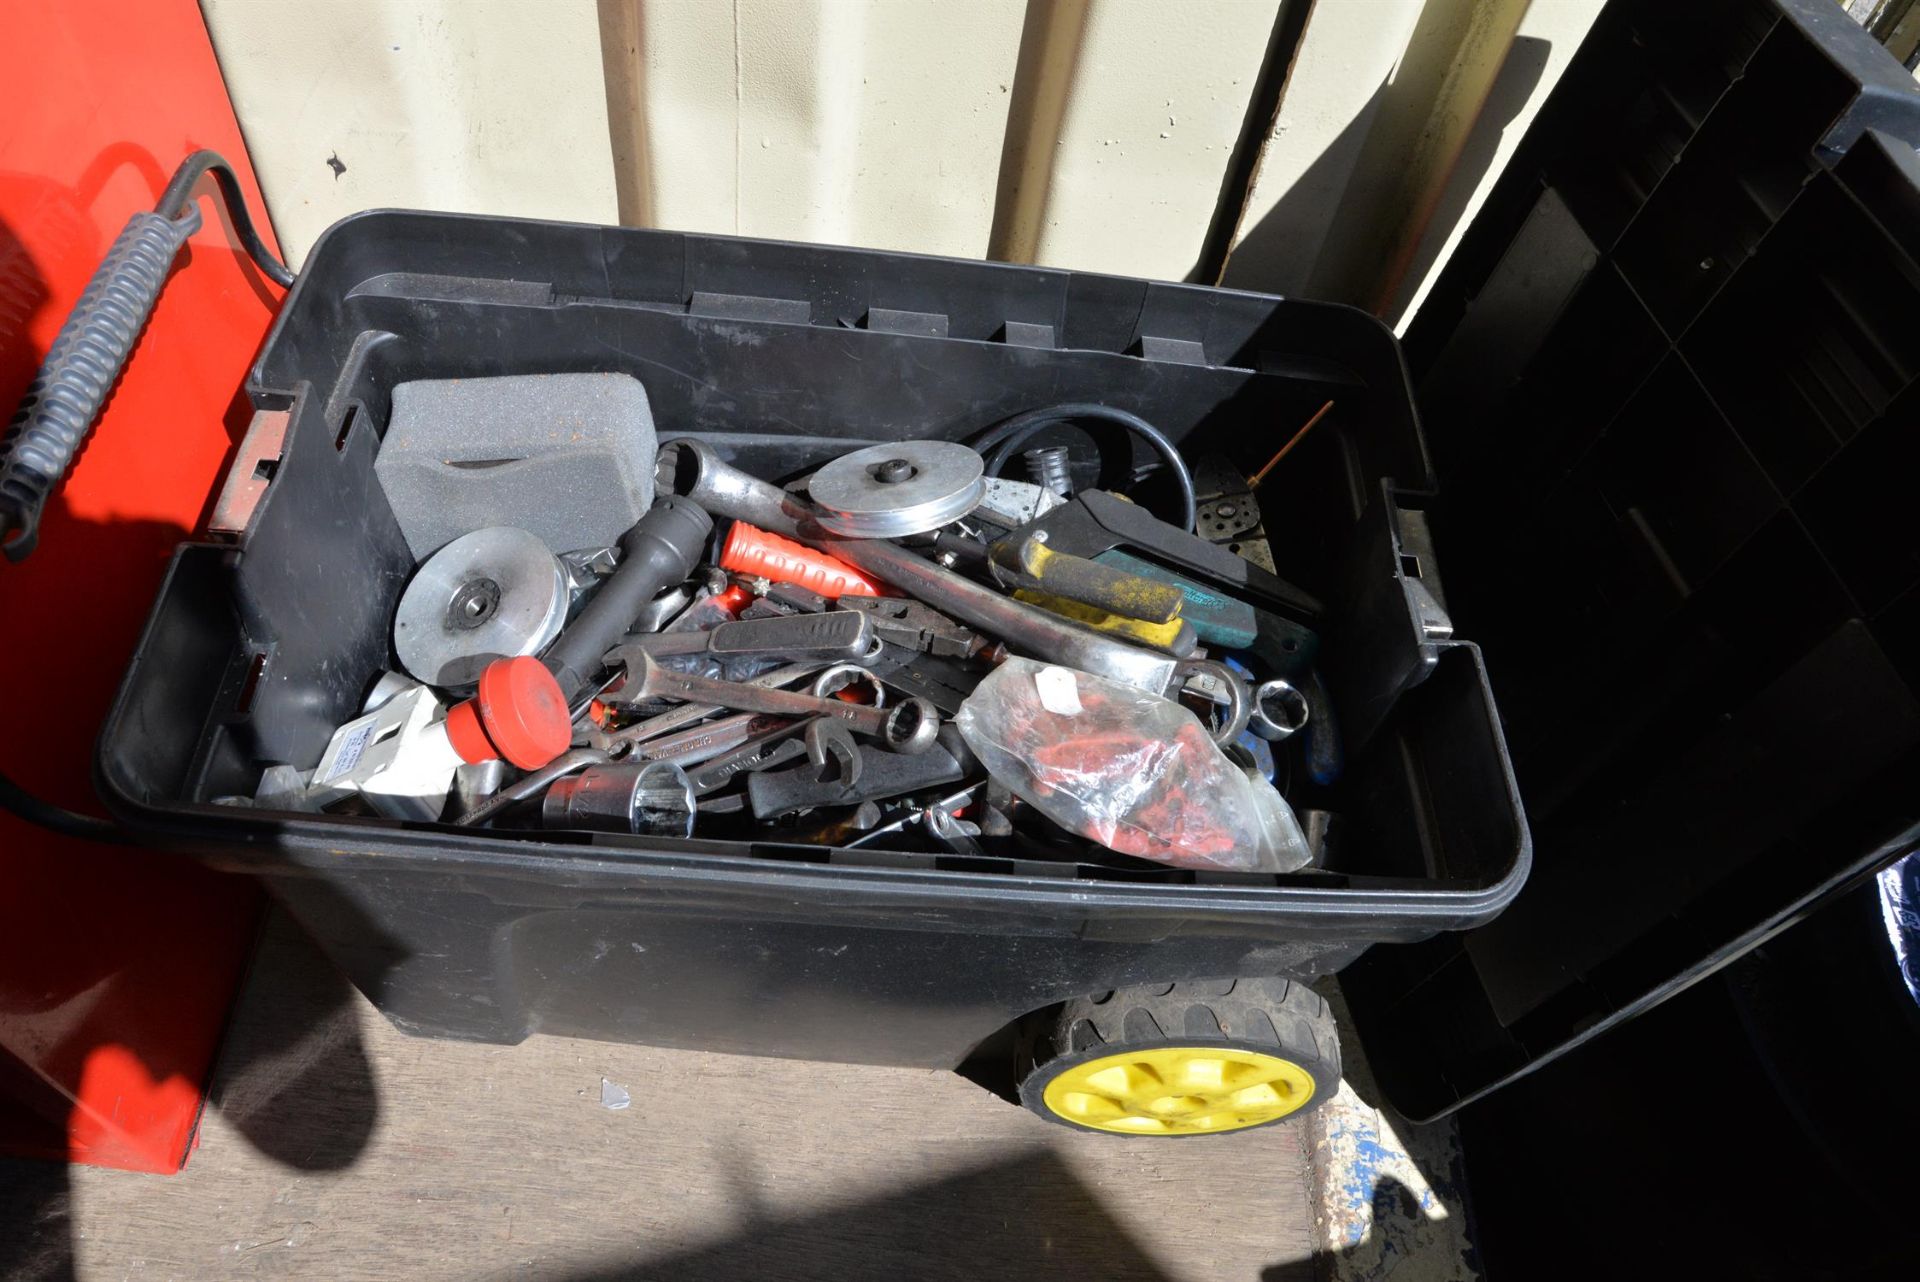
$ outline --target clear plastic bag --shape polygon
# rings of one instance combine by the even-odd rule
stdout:
[[[1193,713],[1173,701],[1090,674],[1015,657],[998,666],[966,700],[954,722],[970,748],[995,778],[1058,824],[1118,852],[1177,866],[1253,872],[1289,872],[1310,862],[1308,846],[1290,807],[1268,781],[1237,766],[1212,740]]]

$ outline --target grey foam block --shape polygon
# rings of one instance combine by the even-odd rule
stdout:
[[[416,560],[422,560],[455,538],[480,528],[506,525],[529,529],[555,553],[612,545],[653,503],[656,433],[645,389],[627,374],[569,373],[407,382],[394,386],[390,421],[375,463],[376,475]]]

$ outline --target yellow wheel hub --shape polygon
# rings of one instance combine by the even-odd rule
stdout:
[[[1130,1135],[1173,1135],[1223,1132],[1263,1124],[1291,1114],[1307,1104],[1315,1092],[1312,1076],[1294,1062],[1265,1053],[1220,1047],[1156,1047],[1124,1051],[1070,1067],[1047,1084],[1042,1097],[1048,1109],[1063,1119],[1097,1130]]]

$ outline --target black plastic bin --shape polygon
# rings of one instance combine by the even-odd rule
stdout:
[[[99,788],[117,814],[152,839],[263,878],[395,1023],[420,1033],[511,1042],[534,1030],[831,1059],[953,1066],[1021,1015],[1121,987],[1336,971],[1384,1098],[1415,1119],[1447,1113],[1674,995],[1920,845],[1920,562],[1907,493],[1920,458],[1920,88],[1832,0],[1612,0],[1533,123],[1399,346],[1371,318],[1339,307],[1089,275],[727,239],[395,212],[349,219],[317,246],[249,382],[256,405],[289,414],[283,452],[259,465],[267,494],[239,544],[182,550],[101,741]],[[734,458],[781,476],[878,437],[967,434],[1031,406],[1085,398],[1136,408],[1190,448],[1255,466],[1327,399],[1337,407],[1261,490],[1281,570],[1334,605],[1323,663],[1352,751],[1333,806],[1349,826],[1327,870],[1277,879],[798,847],[491,833],[383,821],[276,818],[209,802],[250,788],[262,762],[310,763],[386,657],[386,623],[409,564],[370,467],[392,386],[403,379],[538,370],[626,370],[646,384],[664,434],[701,433]],[[1484,644],[1508,721],[1505,740],[1476,646]],[[1418,615],[1436,601],[1457,631],[1424,631]],[[1409,393],[1409,365],[1434,449],[1429,456]]]
[[[952,1066],[1021,1014],[1113,988],[1225,977],[1311,977],[1337,969],[1383,1097],[1411,1118],[1451,1112],[1680,992],[1920,845],[1920,561],[1907,498],[1920,457],[1920,94],[1912,77],[1830,0],[1612,0],[1537,117],[1398,346],[1375,321],[1339,307],[1099,276],[717,238],[403,213],[351,218],[316,248],[249,383],[255,404],[289,415],[284,452],[258,466],[266,495],[239,544],[183,548],[101,741],[100,790],[116,813],[152,839],[264,878],[380,1008],[411,1032],[503,1041],[541,1030],[769,1054]],[[646,385],[664,434],[701,433],[738,461],[782,477],[872,438],[967,435],[1024,408],[1086,398],[1138,409],[1188,446],[1252,467],[1330,398],[1336,408],[1260,492],[1281,569],[1337,608],[1322,649],[1351,764],[1333,797],[1349,828],[1327,870],[1277,879],[787,846],[482,833],[391,821],[273,818],[208,801],[249,790],[261,763],[310,764],[386,657],[386,625],[409,563],[370,467],[392,386],[409,377],[625,369]],[[1483,644],[1509,720],[1504,740],[1476,647]],[[1445,606],[1456,633],[1420,628],[1427,603]],[[1410,366],[1433,445],[1429,456],[1409,391]]]
[[[100,789],[117,815],[157,842],[260,877],[389,1019],[411,1033],[509,1043],[536,1032],[824,1059],[951,1067],[1016,1018],[1064,1000],[1124,986],[1234,976],[1315,977],[1341,968],[1377,941],[1411,941],[1489,921],[1526,879],[1530,843],[1478,649],[1421,629],[1421,602],[1446,599],[1425,513],[1434,485],[1398,344],[1378,321],[1352,309],[1207,288],[847,249],[415,212],[375,212],[344,220],[314,247],[247,385],[256,406],[291,416],[264,498],[237,544],[192,544],[180,550],[100,744]],[[1350,753],[1334,802],[1348,825],[1332,868],[1279,878],[778,845],[465,830],[427,823],[262,814],[211,799],[250,792],[264,763],[310,766],[388,659],[389,617],[412,564],[371,468],[394,385],[407,380],[548,371],[627,371],[645,384],[663,438],[696,433],[760,473],[783,477],[875,439],[968,436],[1022,409],[1092,399],[1135,409],[1183,443],[1253,469],[1328,399],[1336,408],[1261,491],[1281,571],[1334,606],[1322,653]]]

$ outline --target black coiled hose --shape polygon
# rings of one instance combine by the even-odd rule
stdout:
[[[182,243],[202,225],[199,211],[190,201],[191,188],[204,173],[213,172],[241,242],[263,273],[283,287],[291,283],[291,274],[268,250],[255,231],[233,170],[216,152],[202,151],[189,156],[172,178],[155,211],[135,213],[123,228],[67,318],[0,441],[0,547],[10,561],[20,561],[34,550],[44,504],[69,470],[147,323]]]
[[[199,211],[191,202],[192,188],[202,175],[213,173],[240,241],[262,273],[283,288],[291,285],[293,276],[265,245],[251,220],[235,173],[215,151],[203,150],[188,156],[173,176],[153,212],[134,213],[116,239],[67,318],[0,441],[0,549],[17,563],[34,550],[44,503],[68,471],[147,323],[182,243],[202,224]],[[68,810],[29,793],[0,773],[0,808],[62,835],[101,841],[125,841],[125,833],[110,821]]]
[[[18,562],[36,545],[40,514],[49,495],[68,470],[148,320],[180,246],[201,223],[197,209],[175,220],[152,212],[136,213],[121,231],[58,334],[0,442],[0,530],[8,559]]]
[[[972,443],[985,457],[985,474],[997,477],[1014,452],[1045,427],[1064,422],[1099,422],[1122,426],[1149,444],[1165,460],[1178,492],[1180,507],[1176,523],[1183,531],[1193,531],[1197,516],[1197,504],[1191,473],[1176,447],[1160,430],[1132,412],[1095,403],[1073,402],[1036,409],[1013,416],[976,437]]]

